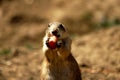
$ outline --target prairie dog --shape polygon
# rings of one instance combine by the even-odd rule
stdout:
[[[68,35],[68,34],[63,24],[62,24],[58,22],[54,22],[49,24],[47,29],[46,32],[46,33],[43,40],[43,49],[44,57],[43,61],[41,65],[41,69],[40,80],[82,80],[81,78],[81,74],[79,68],[79,67],[76,61],[72,55],[71,52],[71,44],[72,42]],[[48,43],[49,39],[51,35],[51,34],[56,36],[57,37],[58,37],[57,43],[57,47],[54,49],[49,48]]]

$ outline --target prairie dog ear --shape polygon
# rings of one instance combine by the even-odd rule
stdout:
[[[48,26],[49,27],[53,24],[51,23],[49,23]]]
[[[50,27],[50,24],[48,24],[48,27]]]
[[[60,29],[65,32],[66,32],[66,29],[65,29],[63,24],[61,24],[59,25],[59,29]]]

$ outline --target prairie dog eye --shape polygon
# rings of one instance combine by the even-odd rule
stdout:
[[[59,26],[59,30],[60,29],[65,32],[66,31],[63,25],[61,23]]]

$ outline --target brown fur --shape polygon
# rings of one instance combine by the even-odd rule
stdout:
[[[44,59],[42,63],[41,68],[40,80],[82,80],[81,78],[81,74],[79,68],[79,67],[76,61],[72,55],[71,52],[71,40],[68,36],[67,32],[62,31],[59,29],[58,28],[58,26],[62,23],[58,23],[54,22],[56,23],[52,23],[48,26],[51,26],[47,29],[46,34],[43,40],[43,49],[44,55],[45,53]],[[51,30],[54,30],[52,29],[58,29],[58,31],[60,32],[58,32],[60,35],[59,40],[57,41],[61,40],[65,42],[65,44],[62,44],[60,48],[52,49],[48,48],[46,44],[46,42],[48,39],[51,32]]]

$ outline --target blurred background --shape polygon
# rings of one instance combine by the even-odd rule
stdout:
[[[0,0],[0,80],[39,80],[40,68],[40,64],[42,59],[42,55],[43,55],[41,50],[42,44],[42,39],[43,37],[48,24],[48,23],[56,21],[64,24],[68,30],[71,38],[73,39],[72,50],[73,54],[78,62],[82,72],[82,76],[84,80],[120,80],[120,1],[118,0],[64,0]]]

